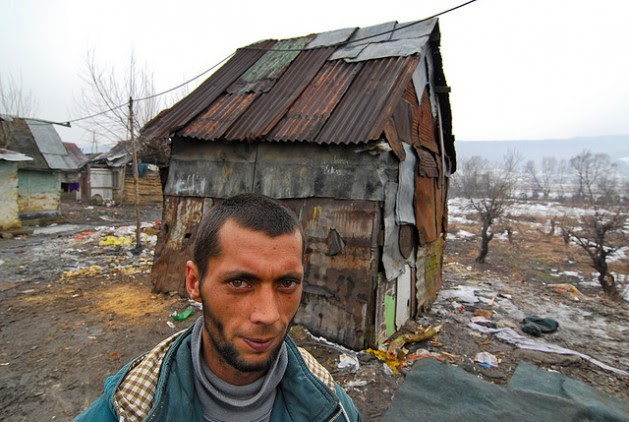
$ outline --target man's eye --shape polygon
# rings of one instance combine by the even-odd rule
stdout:
[[[236,280],[232,280],[229,282],[230,286],[234,287],[235,288],[242,288],[247,287],[247,283],[243,280],[237,279]]]
[[[284,280],[281,280],[279,283],[280,287],[284,289],[289,289],[295,287],[298,283],[296,280],[288,279]]]

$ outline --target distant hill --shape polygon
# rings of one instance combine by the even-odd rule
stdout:
[[[568,160],[586,149],[594,153],[604,153],[609,155],[618,165],[621,173],[629,178],[629,134],[623,135],[588,137],[580,137],[565,139],[539,140],[480,141],[474,141],[456,140],[455,145],[457,156],[457,160],[461,161],[468,157],[479,155],[484,157],[491,161],[500,161],[506,152],[516,150],[523,158],[523,162],[530,160],[540,161],[544,157],[554,157],[559,160],[564,159]]]

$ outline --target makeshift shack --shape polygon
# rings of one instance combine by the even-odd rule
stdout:
[[[59,207],[60,201],[61,179],[69,175],[78,175],[77,165],[70,157],[58,134],[52,124],[32,119],[17,118],[3,115],[0,119],[0,146],[26,155],[33,159],[28,161],[21,161],[17,163],[18,173],[18,204],[19,216],[22,222],[29,221],[33,222],[58,218],[60,214]]]
[[[439,27],[436,18],[422,22],[405,24],[392,22],[365,28],[350,28],[292,39],[263,41],[237,50],[230,60],[185,98],[147,123],[141,136],[172,141],[169,173],[165,189],[163,219],[152,271],[155,289],[185,294],[184,274],[197,226],[204,212],[220,200],[241,192],[260,192],[280,200],[295,211],[303,224],[308,243],[303,303],[295,319],[315,333],[358,350],[381,342],[432,302],[440,286],[446,227],[446,196],[449,176],[456,168],[448,90],[442,68]]]

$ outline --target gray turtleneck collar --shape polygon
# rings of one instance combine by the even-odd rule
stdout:
[[[194,323],[191,340],[191,354],[194,371],[194,380],[196,392],[202,406],[205,420],[213,422],[223,421],[246,422],[256,422],[269,421],[275,399],[277,387],[282,379],[288,363],[288,357],[285,343],[283,343],[277,358],[265,376],[248,385],[236,386],[225,382],[212,372],[203,359],[202,344],[203,316]]]

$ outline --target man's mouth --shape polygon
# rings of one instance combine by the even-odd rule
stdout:
[[[274,341],[274,337],[269,338],[243,338],[244,342],[250,347],[256,351],[263,352],[270,348]]]

